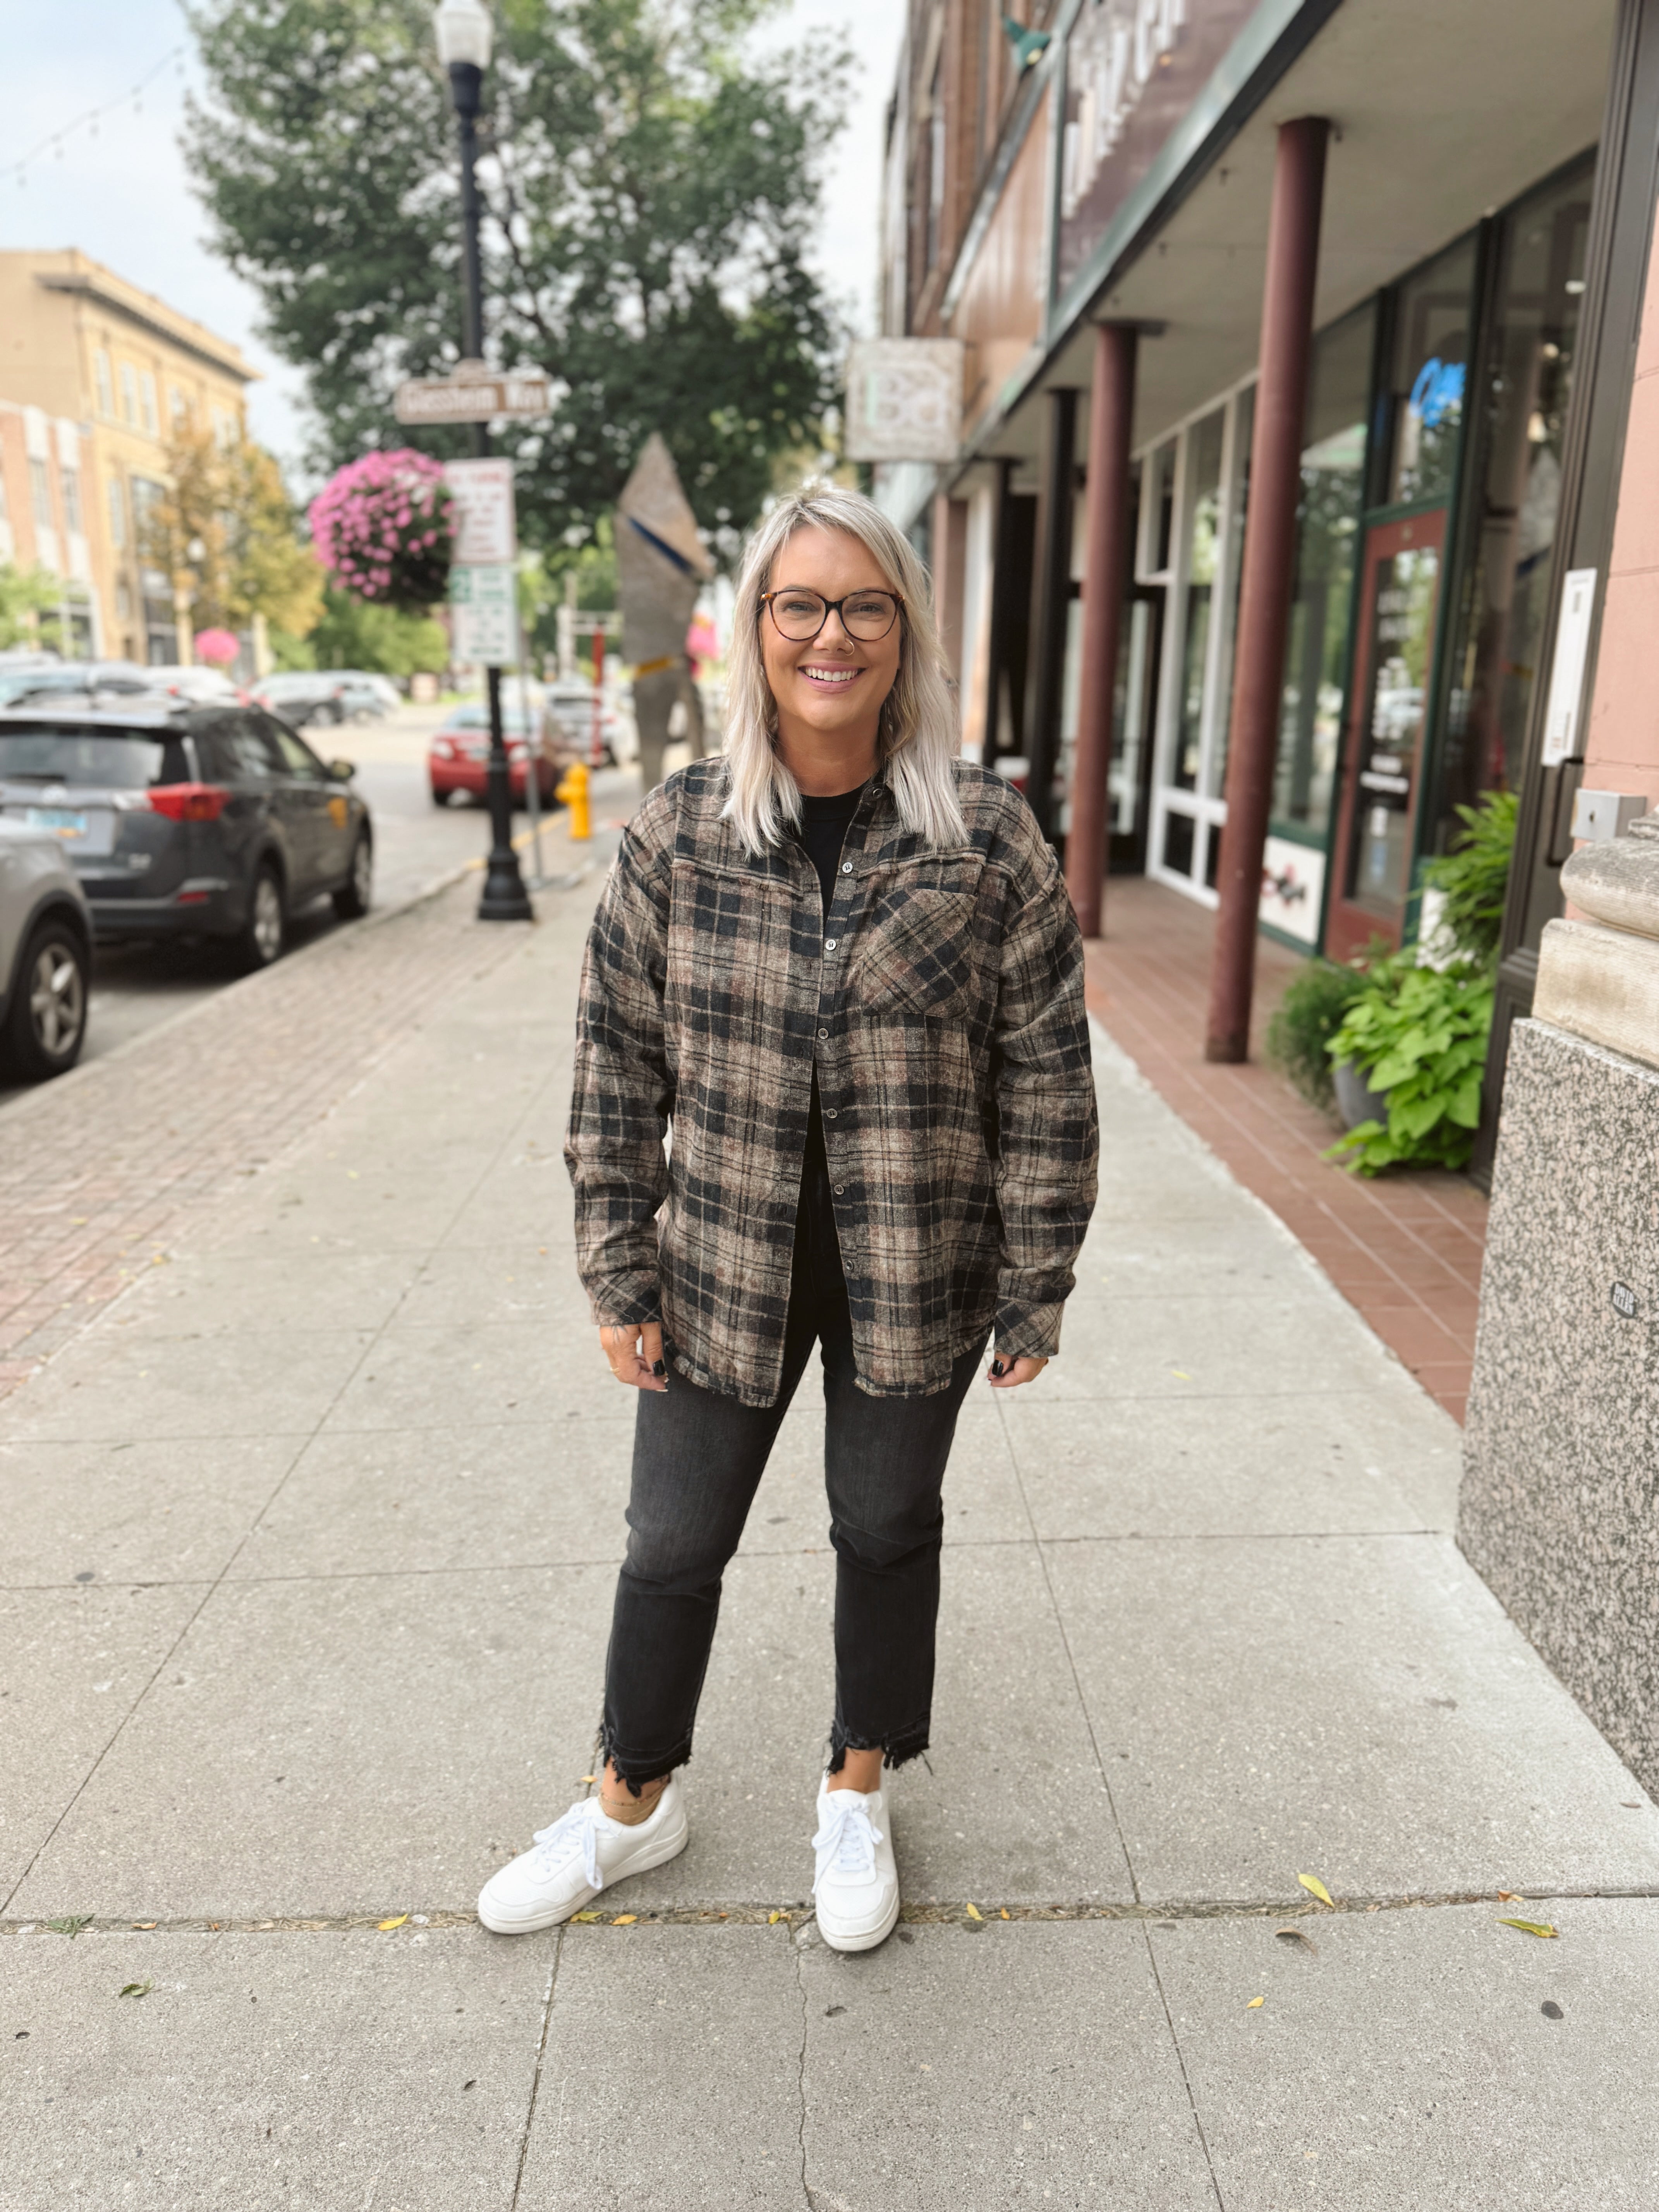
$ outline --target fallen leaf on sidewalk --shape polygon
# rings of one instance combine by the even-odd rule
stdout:
[[[1498,1900],[1502,1901],[1519,1901],[1523,1893],[1499,1890],[1497,1893]]]
[[[1253,2009],[1261,2008],[1265,2002],[1265,1996],[1259,1996],[1248,2002],[1247,2008]]]
[[[407,1913],[382,1920],[376,1925],[380,1931],[388,1931],[405,1924],[409,1917]]]
[[[158,1924],[155,1920],[143,1922],[136,1922],[131,1924],[135,1929],[147,1931],[155,1929]]]
[[[775,1910],[769,1912],[769,1925],[775,1924],[787,1917],[783,1911]]]
[[[611,1923],[611,1926],[621,1927],[635,1924],[638,1916],[630,1913],[616,1917]]]
[[[1297,1927],[1285,1926],[1274,1930],[1278,1939],[1303,1946],[1316,1954],[1317,1948],[1311,1938]]]
[[[1174,1376],[1180,1379],[1188,1380],[1193,1379],[1191,1376],[1185,1370],[1172,1367],[1169,1371]]]
[[[1011,1917],[1006,1908],[1000,1908],[1000,1917],[1005,1920],[1009,1920]]]
[[[1553,1924],[1536,1923],[1519,1918],[1500,1917],[1498,1924],[1506,1925],[1540,1938],[1555,1940],[1558,1936],[1558,1930]]]
[[[599,1911],[591,1910],[576,1912],[571,1916],[572,1921],[580,1923],[593,1923],[599,1921],[602,1916]]]
[[[92,1915],[68,1916],[49,1920],[46,1924],[52,1931],[73,1938],[91,1924]]]
[[[1297,1873],[1297,1879],[1299,1884],[1317,1899],[1327,1906],[1334,1909],[1333,1899],[1323,1883],[1316,1876],[1308,1874]]]
[[[584,1784],[593,1784],[599,1780],[599,1777],[592,1774],[586,1774],[578,1779]]]
[[[154,1985],[152,1981],[147,1980],[141,1983],[131,1983],[122,1987],[117,1994],[119,1998],[140,1999],[149,1994]]]
[[[982,1920],[982,1916],[975,1905],[970,1902],[966,1905],[966,1911],[969,1917],[975,1922]]]

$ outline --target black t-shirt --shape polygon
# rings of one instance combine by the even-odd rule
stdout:
[[[836,892],[836,873],[845,836],[865,793],[864,784],[851,791],[823,798],[803,794],[799,839],[817,873],[821,889],[823,914],[827,917]],[[804,1182],[828,1182],[828,1167],[817,1076],[814,1072],[804,1166]]]

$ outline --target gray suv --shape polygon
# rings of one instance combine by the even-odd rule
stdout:
[[[350,763],[325,763],[290,729],[256,707],[206,707],[153,700],[121,703],[99,699],[0,711],[0,817],[52,833],[79,878],[100,939],[188,936],[228,940],[246,968],[266,966],[284,950],[289,917],[326,893],[343,919],[367,913],[372,888],[373,828],[367,805],[352,787]]]
[[[92,948],[92,921],[78,880],[51,831],[0,819],[0,1044],[7,1073],[33,1081],[62,1073],[76,1062],[85,1036]]]

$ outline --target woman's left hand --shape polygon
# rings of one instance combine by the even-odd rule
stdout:
[[[988,1373],[988,1379],[993,1388],[1005,1389],[1016,1388],[1036,1378],[1049,1363],[1045,1358],[1019,1357],[1009,1359],[999,1353],[994,1358]]]

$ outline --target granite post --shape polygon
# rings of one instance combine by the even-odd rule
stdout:
[[[1649,814],[1626,836],[1582,848],[1565,863],[1562,881],[1575,915],[1548,923],[1543,935],[1534,1017],[1515,1025],[1500,1121],[1458,1522],[1459,1543],[1518,1624],[1649,1789],[1659,1788],[1659,814]]]

